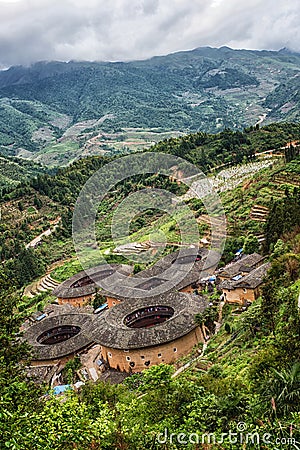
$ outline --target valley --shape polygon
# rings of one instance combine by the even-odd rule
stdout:
[[[300,55],[284,50],[278,52],[235,50],[225,47],[218,49],[205,47],[149,59],[124,63],[54,62],[40,62],[27,68],[15,67],[0,72],[0,151],[5,156],[16,156],[42,163],[47,166],[62,166],[82,157],[99,154],[114,155],[142,150],[161,140],[196,131],[216,133],[227,128],[238,130],[257,125],[266,125],[275,121],[297,121],[300,114],[298,96],[300,65]]]

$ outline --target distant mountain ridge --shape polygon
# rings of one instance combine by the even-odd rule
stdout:
[[[258,123],[270,123],[274,121],[298,121],[300,117],[300,55],[289,50],[271,51],[233,50],[227,47],[216,48],[202,47],[190,51],[178,52],[141,61],[121,62],[39,62],[28,67],[16,66],[0,72],[0,150],[3,154],[15,155],[47,162],[63,164],[79,156],[82,148],[86,153],[85,142],[93,138],[93,152],[97,152],[97,145],[105,150],[105,143],[96,137],[103,133],[120,132],[129,128],[166,131],[189,132],[198,131],[217,132],[225,128],[240,129]],[[80,132],[70,138],[70,131],[65,138],[64,134],[70,126],[79,123]],[[108,133],[104,140],[113,139]]]
[[[41,79],[46,78],[82,68],[104,66],[131,66],[135,67],[152,66],[163,66],[167,68],[169,65],[186,66],[186,61],[194,62],[199,58],[207,58],[216,60],[233,56],[238,57],[248,56],[261,57],[269,57],[282,60],[282,57],[294,57],[294,63],[300,57],[300,53],[295,52],[285,47],[277,51],[267,50],[237,50],[224,46],[219,48],[207,47],[201,47],[191,50],[176,52],[163,56],[156,56],[143,60],[136,60],[124,62],[120,61],[115,62],[95,61],[78,61],[74,60],[66,61],[39,61],[28,66],[16,65],[4,70],[0,70],[0,86],[1,88],[18,84],[26,84]]]

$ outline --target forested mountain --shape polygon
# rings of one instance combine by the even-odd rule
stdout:
[[[53,164],[65,164],[76,157],[108,151],[112,153],[132,149],[135,145],[143,148],[155,140],[150,131],[188,132],[193,131],[215,132],[226,128],[239,129],[262,122],[297,120],[300,114],[299,93],[300,55],[283,50],[278,52],[235,50],[225,47],[218,49],[206,47],[142,61],[106,63],[88,62],[41,62],[28,67],[13,67],[0,73],[0,148],[2,153],[21,156]],[[149,133],[140,140],[139,133],[127,139],[129,129],[145,130]]]

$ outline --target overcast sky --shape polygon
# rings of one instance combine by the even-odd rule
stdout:
[[[300,52],[300,0],[252,0],[248,2],[241,0],[0,0],[0,67],[6,67],[17,64],[27,64],[40,60],[119,60],[142,59],[157,55],[204,46],[218,47],[225,45],[235,48],[260,49],[278,49],[286,47]]]

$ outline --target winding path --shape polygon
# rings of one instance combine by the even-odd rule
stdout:
[[[61,220],[61,217],[58,217],[53,223],[53,228],[50,228],[45,231],[36,237],[30,242],[27,244],[26,245],[26,249],[30,248],[34,248],[41,242],[43,237],[46,237],[51,235],[57,228]]]

